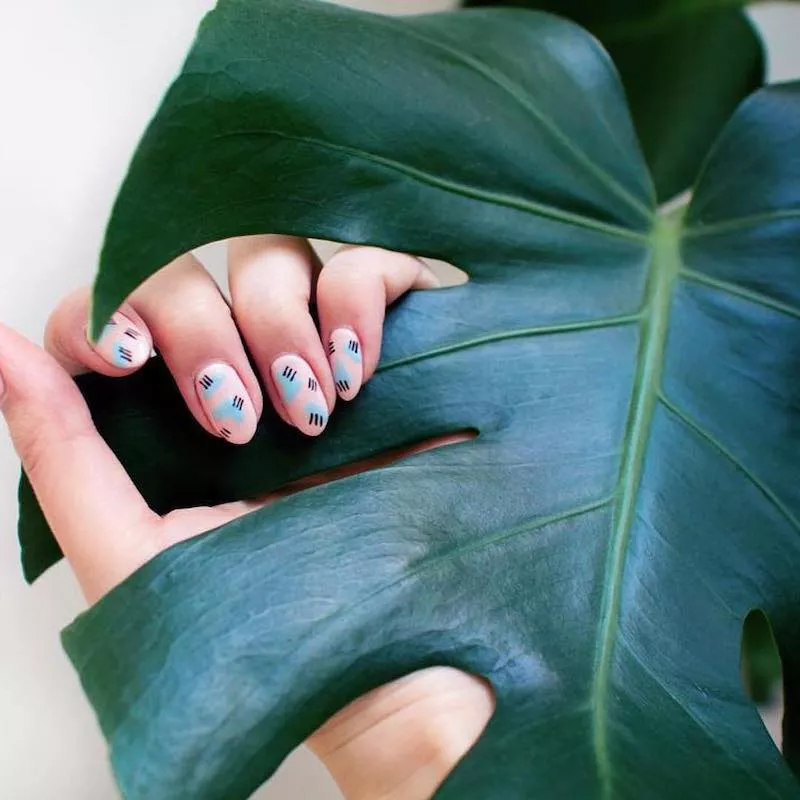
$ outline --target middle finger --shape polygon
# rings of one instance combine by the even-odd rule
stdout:
[[[319,266],[310,244],[305,240],[289,236],[261,235],[230,240],[228,255],[229,283],[236,322],[260,372],[270,398],[281,417],[307,435],[317,436],[325,429],[336,398],[335,386],[317,328],[309,310],[314,278]]]

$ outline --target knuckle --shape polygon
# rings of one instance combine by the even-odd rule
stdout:
[[[92,430],[88,419],[79,419],[71,414],[64,415],[54,414],[49,420],[33,419],[14,435],[18,451],[26,472],[35,485],[39,476],[48,468],[57,453],[59,459],[92,435]]]
[[[336,300],[343,294],[349,295],[354,285],[362,286],[366,283],[378,279],[380,273],[375,264],[362,257],[353,257],[349,252],[341,255],[334,256],[326,265],[320,274],[317,285],[317,299],[323,303],[330,299]]]
[[[88,408],[83,401],[75,384],[63,373],[54,371],[49,378],[41,377],[35,393],[20,399],[10,411],[9,426],[14,444],[26,470],[33,480],[33,474],[38,474],[54,460],[68,457],[71,450],[82,441],[96,434]]]

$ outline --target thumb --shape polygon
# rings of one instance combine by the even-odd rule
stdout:
[[[155,554],[153,531],[158,517],[150,510],[116,458],[96,431],[86,404],[75,383],[51,356],[6,326],[0,323],[0,408],[6,420],[13,443],[52,531],[74,570],[88,600],[94,601]]]
[[[481,735],[494,711],[495,703],[493,692],[484,680],[455,669],[442,667],[422,670],[370,692],[343,709],[312,736],[307,743],[324,764],[348,800],[428,800]]]

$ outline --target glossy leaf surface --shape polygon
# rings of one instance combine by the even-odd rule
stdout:
[[[399,20],[376,17],[306,0],[227,0],[203,24],[197,45],[137,152],[111,221],[95,298],[97,323],[138,283],[179,252],[224,236],[271,231],[366,243],[447,259],[470,273],[469,285],[410,296],[389,317],[381,370],[354,405],[335,414],[324,437],[307,441],[269,417],[251,447],[234,449],[209,438],[191,421],[160,362],[124,383],[89,377],[82,382],[99,426],[158,510],[255,494],[296,478],[446,432],[475,429],[478,438],[306,491],[162,554],[75,622],[63,637],[110,743],[113,765],[127,798],[221,800],[245,798],[330,714],[370,688],[422,666],[446,663],[487,676],[497,694],[497,711],[482,739],[437,793],[447,800],[555,798],[799,798],[800,789],[744,693],[739,668],[742,620],[754,606],[769,614],[782,653],[787,684],[787,750],[797,752],[796,680],[800,672],[800,485],[797,363],[800,356],[800,158],[800,86],[766,89],[745,104],[716,147],[686,218],[659,218],[616,75],[595,40],[570,23],[527,11],[478,11]],[[21,533],[32,577],[56,554],[24,484]]]
[[[466,7],[507,6],[544,10],[571,18],[597,35],[608,50],[618,68],[629,99],[632,116],[661,201],[667,200],[692,185],[698,174],[701,163],[722,128],[742,98],[762,84],[765,70],[764,50],[760,38],[742,9],[744,2],[711,3],[695,0],[612,0],[606,3],[595,0],[467,0]]]

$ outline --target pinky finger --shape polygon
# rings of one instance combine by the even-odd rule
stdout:
[[[73,292],[63,299],[48,320],[44,340],[45,348],[70,375],[75,375],[90,371],[113,377],[120,377],[134,372],[147,362],[151,354],[153,346],[151,333],[142,319],[127,302],[111,317],[96,344],[90,343],[87,334],[90,297],[90,288],[84,287]]]

